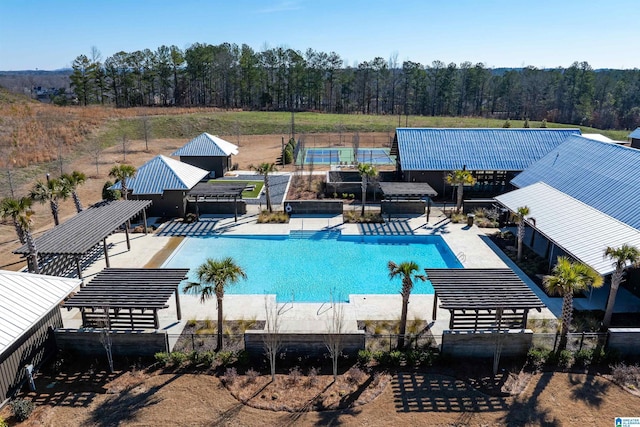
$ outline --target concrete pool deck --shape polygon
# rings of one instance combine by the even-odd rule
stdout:
[[[512,268],[548,307],[539,313],[534,310],[530,312],[530,319],[556,319],[561,312],[561,298],[549,298],[492,243],[486,234],[496,230],[450,223],[439,208],[433,208],[427,224],[425,215],[418,216],[396,217],[384,224],[343,224],[341,216],[293,216],[288,224],[257,224],[258,206],[248,206],[248,214],[239,217],[236,223],[233,217],[206,217],[202,221],[187,226],[177,222],[165,223],[154,235],[131,234],[131,250],[127,251],[124,233],[117,233],[107,238],[111,267],[128,268],[140,268],[157,261],[156,255],[171,242],[176,227],[190,227],[191,235],[200,235],[212,232],[230,234],[288,234],[292,231],[302,231],[306,232],[336,230],[344,234],[398,235],[441,235],[465,268]],[[401,298],[399,293],[394,295],[350,295],[349,302],[343,304],[347,331],[357,329],[356,320],[395,320],[400,318]],[[294,303],[279,304],[281,324],[281,330],[292,332],[324,332],[332,312],[330,303]],[[217,319],[215,299],[202,304],[197,296],[180,294],[182,321],[177,321],[175,299],[171,298],[168,304],[170,308],[159,311],[160,328],[172,335],[179,335],[188,320]],[[225,294],[223,316],[227,320],[265,319],[265,303],[275,304],[275,295],[239,295]],[[438,309],[436,322],[432,321],[433,295],[412,294],[410,299],[408,319],[421,319],[430,323],[433,336],[440,337],[444,329],[448,329],[449,314],[447,310]],[[606,292],[598,294],[594,292],[590,298],[576,298],[576,306],[584,309],[604,306]],[[80,314],[77,309],[69,311],[62,309],[64,327],[76,328],[81,326]],[[104,254],[85,270],[85,283],[105,267]],[[640,301],[635,298],[617,298],[616,304],[635,304],[640,311]]]

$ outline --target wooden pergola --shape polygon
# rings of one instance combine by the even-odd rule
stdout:
[[[391,201],[410,200],[427,200],[427,215],[426,219],[428,223],[431,207],[431,198],[437,196],[438,194],[428,183],[408,182],[378,182],[383,195],[383,200]]]
[[[449,330],[488,330],[525,329],[529,310],[534,309],[540,311],[545,307],[543,303],[523,281],[510,269],[475,269],[471,268],[459,269],[428,269],[424,270],[435,291],[432,319],[436,320],[438,301],[442,301],[440,308],[449,310],[450,314]]]
[[[179,295],[179,285],[185,279],[189,269],[143,269],[107,268],[96,275],[91,281],[77,293],[64,302],[63,306],[68,309],[77,308],[81,310],[83,327],[97,327],[113,329],[123,328],[128,329],[159,329],[158,310],[168,308],[168,301],[175,292],[177,319],[181,321],[181,311]]]
[[[105,259],[106,267],[110,267],[108,249],[106,238],[112,234],[123,225],[138,215],[142,213],[144,225],[144,232],[147,233],[145,209],[153,203],[147,200],[119,200],[117,201],[105,201],[94,205],[80,212],[65,222],[47,231],[34,239],[37,250],[39,256],[47,257],[66,256],[70,257],[74,260],[79,278],[83,279],[81,264],[81,259],[102,242]],[[14,251],[14,253],[27,256],[30,252],[26,244]],[[125,227],[127,250],[131,248],[128,228]],[[47,272],[52,275],[60,275],[60,271]]]
[[[218,200],[223,199],[233,200],[235,208],[234,219],[237,223],[237,199],[242,197],[242,193],[248,185],[240,183],[218,183],[200,182],[193,187],[188,193],[188,196],[195,198],[196,210],[196,215],[199,216],[198,200],[200,196],[205,200],[209,198]]]

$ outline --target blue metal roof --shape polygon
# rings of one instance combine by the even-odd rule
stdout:
[[[482,128],[468,129],[434,128],[398,128],[396,132],[401,166],[403,171],[416,170],[425,170],[448,171],[465,168],[469,170],[490,170],[521,171],[559,145],[571,135],[580,134],[580,129],[502,129]]]
[[[612,143],[601,142],[578,136],[572,136],[565,142],[528,168],[510,182],[516,186],[521,188],[540,181],[594,208],[635,228],[640,230],[640,150],[627,147]]]
[[[140,167],[137,171],[134,177],[127,180],[127,187],[131,190],[133,195],[150,194],[161,194],[166,190],[183,190],[188,191],[203,178],[209,174],[209,172],[191,165],[175,160],[165,156],[160,155],[155,157]],[[110,187],[114,189],[121,189],[121,183],[119,182]]]
[[[237,146],[216,136],[211,135],[205,132],[199,135],[190,141],[181,148],[174,152],[171,156],[176,156],[189,157],[193,156],[204,157],[225,157],[232,154],[237,155],[238,153]]]
[[[640,127],[637,127],[632,133],[628,135],[628,138],[636,139],[640,139]]]

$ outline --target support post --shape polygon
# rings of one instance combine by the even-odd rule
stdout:
[[[147,235],[148,233],[148,229],[147,231],[148,226],[147,221],[146,211],[144,208],[142,212],[143,218],[144,234]]]
[[[81,286],[82,288],[84,285],[84,280],[82,271],[79,258],[76,254],[74,257],[74,258],[78,275],[79,279],[82,281]]]
[[[238,211],[237,202],[237,196],[234,196],[234,222],[237,222]]]
[[[129,224],[128,221],[125,225],[125,232],[126,238],[127,250],[130,251],[131,249],[129,233]]]
[[[437,306],[438,296],[437,292],[434,292],[434,300],[432,314],[432,320],[437,320]]]
[[[176,287],[175,292],[176,308],[177,316],[177,320],[181,320],[182,317],[181,312],[181,308],[179,294],[179,287]]]
[[[109,268],[110,268],[110,263],[108,253],[108,248],[106,240],[106,236],[104,239],[103,237],[103,247],[105,258],[106,267]]]

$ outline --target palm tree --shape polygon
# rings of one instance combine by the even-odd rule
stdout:
[[[58,200],[61,199],[66,200],[70,194],[70,189],[66,186],[58,179],[51,179],[47,178],[47,182],[37,181],[32,189],[30,195],[31,198],[42,203],[49,202],[55,225],[59,225],[59,207]]]
[[[221,260],[216,260],[209,258],[201,265],[197,269],[197,277],[199,282],[189,282],[183,287],[184,292],[199,295],[201,303],[203,303],[215,295],[218,309],[217,313],[218,317],[217,324],[217,351],[222,350],[223,312],[223,299],[226,286],[237,282],[241,278],[246,280],[246,274],[242,268],[238,266],[231,257],[227,257]]]
[[[626,268],[632,266],[640,266],[640,249],[634,246],[624,244],[617,248],[608,247],[605,249],[604,256],[614,261],[615,269],[611,276],[611,285],[603,321],[603,328],[607,329],[610,325],[617,292]]]
[[[136,173],[136,167],[126,164],[121,164],[113,167],[112,168],[109,173],[109,176],[115,178],[116,182],[120,182],[121,188],[121,193],[124,200],[128,200],[128,193],[127,180],[134,177]]]
[[[365,163],[358,163],[358,171],[361,177],[362,204],[361,216],[365,216],[366,192],[369,180],[377,175],[377,171],[373,165]]]
[[[20,243],[25,244],[26,242],[24,232],[19,222],[19,217],[27,212],[31,210],[33,200],[28,197],[23,197],[19,199],[8,197],[0,201],[0,214],[3,219],[11,218]]]
[[[584,290],[591,286],[596,288],[602,286],[603,280],[601,276],[592,268],[580,262],[572,262],[569,258],[560,256],[552,271],[553,275],[545,277],[544,281],[544,285],[548,292],[553,295],[563,296],[562,315],[560,349],[564,349],[566,345],[567,334],[571,325],[573,310],[573,298],[574,292]]]
[[[270,195],[269,180],[268,175],[273,172],[278,171],[274,163],[270,163],[266,162],[260,164],[257,166],[250,165],[249,168],[256,171],[258,174],[263,175],[264,185],[265,188],[267,208],[269,212],[273,212],[272,207]]]
[[[457,186],[457,196],[456,213],[459,213],[462,206],[463,198],[463,191],[464,185],[471,185],[475,184],[476,180],[472,175],[470,171],[464,170],[456,170],[446,175],[446,181],[448,184]]]
[[[409,299],[413,286],[415,280],[426,281],[426,275],[416,274],[419,269],[418,264],[412,261],[396,264],[392,261],[388,261],[389,278],[392,279],[400,275],[402,279],[402,288],[401,292],[402,298],[402,309],[400,323],[400,328],[397,347],[401,350],[404,346],[404,336],[406,332],[407,315]]]
[[[40,273],[38,262],[37,248],[31,232],[33,221],[34,210],[27,209],[17,217],[18,224],[22,230],[27,246],[29,250],[29,255],[31,267],[36,274]]]
[[[517,228],[517,261],[520,262],[522,255],[522,246],[524,238],[525,232],[525,217],[530,214],[530,209],[526,206],[521,206],[523,207],[518,207],[516,213],[518,230]]]
[[[60,179],[63,185],[68,187],[74,201],[75,206],[78,213],[82,211],[83,207],[79,197],[77,193],[77,189],[80,185],[84,184],[86,180],[86,175],[83,173],[78,171],[74,171],[70,174],[63,174]]]

